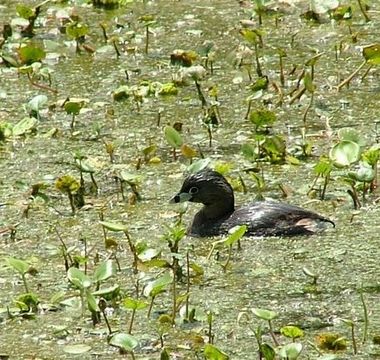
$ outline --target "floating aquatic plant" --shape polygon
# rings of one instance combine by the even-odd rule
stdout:
[[[81,44],[82,46],[85,41],[85,36],[89,33],[89,29],[88,25],[80,22],[73,21],[66,26],[66,34],[71,38],[75,40],[76,44],[76,51],[78,54],[82,51],[80,46]]]
[[[63,175],[56,180],[55,187],[60,191],[68,196],[72,213],[75,214],[77,208],[81,208],[85,204],[83,193],[83,189],[78,181],[73,177],[69,175]]]
[[[183,144],[184,142],[181,135],[179,133],[174,127],[170,126],[166,126],[164,129],[164,133],[166,141],[167,141],[172,148],[173,159],[174,161],[177,159],[176,150],[180,148]]]
[[[132,358],[132,360],[135,360],[134,351],[134,350],[139,344],[138,340],[133,336],[129,334],[123,333],[117,333],[112,336],[109,340],[109,345],[119,348],[121,354],[130,354]]]
[[[73,133],[75,126],[75,120],[77,115],[79,115],[80,111],[84,106],[86,102],[86,100],[82,99],[67,98],[62,105],[64,109],[68,115],[71,115],[71,119],[70,128],[72,133]]]
[[[29,287],[26,279],[26,275],[30,273],[30,274],[34,274],[31,267],[28,263],[23,260],[17,258],[9,257],[5,259],[8,266],[8,267],[14,270],[18,273],[20,274],[24,287],[26,293],[29,293]]]

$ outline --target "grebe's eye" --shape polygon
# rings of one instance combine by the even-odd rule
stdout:
[[[196,187],[191,187],[189,190],[189,194],[193,195],[197,193],[198,193],[199,189]]]

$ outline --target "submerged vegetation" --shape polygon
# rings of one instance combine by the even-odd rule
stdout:
[[[377,224],[379,216],[378,165],[380,154],[378,123],[380,45],[377,30],[380,24],[379,5],[374,1],[303,0],[286,2],[258,0],[232,1],[142,1],[134,0],[45,1],[38,3],[10,2],[0,6],[0,148],[1,159],[0,200],[0,320],[3,330],[0,358],[69,358],[78,353],[87,358],[178,359],[363,359],[379,355],[379,273]],[[335,219],[338,229],[310,238],[242,239],[246,229],[243,225],[223,239],[187,239],[186,226],[191,217],[185,205],[170,207],[167,202],[175,192],[184,172],[193,172],[210,165],[227,177],[240,199],[272,197],[306,205]]]

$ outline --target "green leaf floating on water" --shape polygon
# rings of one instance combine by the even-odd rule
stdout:
[[[273,125],[272,124],[276,121],[276,116],[274,112],[269,110],[264,109],[262,110],[253,111],[250,115],[250,120],[256,127],[256,128]]]
[[[247,225],[242,225],[232,229],[232,231],[225,241],[225,245],[230,246],[232,246],[235,242],[239,240],[243,237],[247,230]]]
[[[275,312],[270,310],[256,308],[252,308],[251,310],[254,315],[259,318],[264,320],[269,321],[274,319],[279,315]]]
[[[112,260],[108,260],[104,262],[101,265],[96,268],[94,276],[94,280],[97,282],[106,280],[112,276],[116,273],[116,267],[113,261]]]
[[[123,224],[110,222],[100,221],[98,222],[105,228],[110,231],[117,232],[125,232],[129,229]]]
[[[146,302],[128,297],[126,298],[125,298],[123,302],[123,306],[127,309],[136,310],[138,310],[146,308],[148,305]]]
[[[29,65],[35,62],[36,62],[40,61],[45,58],[46,54],[44,50],[42,48],[35,46],[31,45],[27,45],[27,46],[22,47],[19,49],[19,53],[22,63],[25,64]]]
[[[380,63],[380,44],[378,43],[372,45],[364,47],[363,50],[363,55],[366,61],[371,64],[375,65],[379,65]]]
[[[94,295],[88,290],[86,290],[86,297],[88,308],[91,312],[99,312],[100,310],[97,302]]]
[[[360,159],[360,146],[356,143],[352,141],[347,140],[343,140],[337,144],[330,150],[329,157],[333,162],[335,166],[340,167],[345,167],[350,165],[356,162]]]
[[[361,161],[359,169],[355,172],[349,172],[348,175],[351,179],[361,182],[370,182],[374,179],[375,175],[375,171],[374,170],[369,164],[362,162]]]
[[[64,108],[67,114],[79,115],[81,109],[84,105],[84,102],[82,101],[68,101],[64,103]]]
[[[261,352],[263,355],[265,360],[274,360],[276,356],[276,352],[273,348],[273,347],[266,343],[263,343],[260,348]]]
[[[166,286],[172,283],[173,279],[173,277],[167,272],[162,276],[155,280],[148,283],[146,287],[144,289],[144,295],[146,296],[150,296],[154,297],[155,296],[164,290]]]
[[[366,142],[362,135],[355,129],[347,127],[346,128],[342,128],[338,130],[338,136],[340,140],[345,140],[354,142],[361,146],[365,146]]]
[[[12,268],[18,272],[18,273],[23,274],[27,273],[27,272],[29,268],[29,264],[26,262],[17,258],[9,257],[5,259],[9,267]]]
[[[183,140],[181,136],[177,130],[176,130],[171,126],[166,126],[164,130],[165,138],[169,144],[171,146],[174,148],[179,148],[182,146],[183,142]]]
[[[79,289],[84,289],[90,287],[92,283],[91,279],[83,272],[75,267],[71,267],[67,272],[67,276],[70,282]]]
[[[158,94],[162,96],[172,95],[176,95],[178,94],[178,90],[177,86],[173,83],[164,83],[166,84],[162,84],[162,85],[158,91]]]
[[[205,159],[201,159],[194,161],[189,167],[188,165],[187,171],[190,173],[195,173],[199,171],[204,169],[210,164],[211,160],[210,158],[203,158]]]
[[[47,96],[45,95],[37,95],[30,100],[27,105],[27,109],[30,111],[39,112],[47,102],[48,100]]]
[[[301,343],[289,343],[291,344],[287,344],[280,348],[279,355],[281,359],[292,360],[296,360],[299,356],[301,352],[303,347]]]
[[[228,360],[229,358],[229,356],[223,352],[213,345],[211,344],[206,344],[204,349],[204,353],[205,359],[210,360]]]
[[[14,136],[18,136],[22,135],[31,130],[35,127],[38,122],[38,120],[36,118],[32,117],[25,117],[17,123],[16,123],[12,129],[12,135]]]
[[[19,16],[27,20],[35,15],[35,11],[30,7],[23,4],[19,4],[17,5],[16,6],[16,10]]]
[[[280,329],[281,334],[289,338],[295,339],[296,338],[305,336],[304,335],[304,331],[298,327],[289,325],[290,326],[285,326]]]
[[[89,27],[85,24],[73,22],[74,23],[70,23],[66,28],[66,34],[70,37],[74,39],[78,39],[88,34],[89,30]]]
[[[112,336],[112,337],[109,342],[110,345],[117,347],[123,350],[128,352],[132,352],[134,348],[136,348],[138,344],[138,340],[133,336],[129,334],[123,333],[119,333]]]
[[[310,93],[314,93],[316,88],[314,84],[313,85],[313,80],[310,73],[308,72],[306,72],[303,81],[304,79],[304,83],[305,87]]]

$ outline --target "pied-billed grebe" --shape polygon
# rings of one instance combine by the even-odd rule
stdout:
[[[186,201],[202,203],[203,207],[195,216],[191,225],[188,230],[188,235],[197,237],[214,236],[228,233],[230,229],[238,225],[246,224],[248,227],[246,235],[259,236],[285,236],[314,234],[317,230],[319,223],[330,223],[335,227],[334,222],[320,215],[293,205],[268,201],[258,201],[245,206],[235,208],[233,188],[221,174],[207,168],[189,176],[185,180],[179,193],[171,199],[170,203],[177,203]]]

